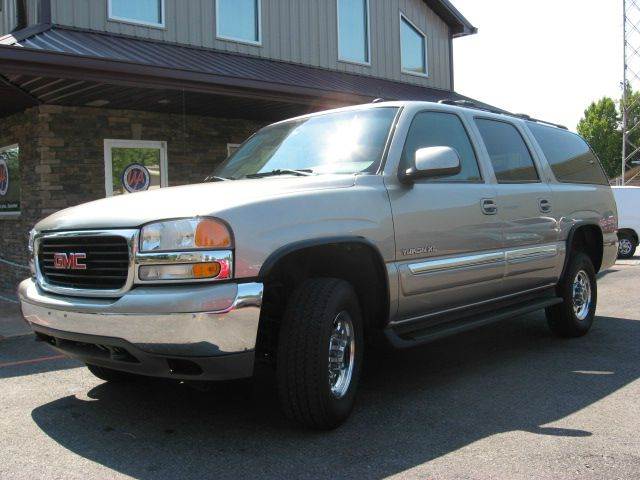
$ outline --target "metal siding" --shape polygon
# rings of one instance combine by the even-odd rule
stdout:
[[[165,29],[132,25],[107,20],[107,0],[52,0],[53,22],[57,24],[204,47],[242,54],[315,66],[340,71],[371,76],[438,88],[450,89],[449,47],[449,26],[421,0],[370,0],[371,67],[338,61],[337,18],[336,0],[262,0],[262,47],[217,39],[215,32],[215,0],[165,0]],[[401,73],[399,26],[399,10],[428,35],[429,79]]]

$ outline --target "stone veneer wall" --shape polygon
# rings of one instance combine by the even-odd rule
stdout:
[[[237,119],[227,119],[81,107],[40,106],[0,120],[0,147],[17,143],[20,147],[20,165],[22,182],[21,201],[21,215],[16,218],[0,218],[0,257],[26,266],[28,232],[38,220],[58,210],[105,196],[104,163],[104,139],[167,141],[169,186],[201,182],[227,155],[227,143],[240,143],[263,125],[259,122]],[[0,290],[12,290],[29,272],[0,262]]]

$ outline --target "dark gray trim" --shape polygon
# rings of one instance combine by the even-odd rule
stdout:
[[[39,23],[46,25],[51,25],[52,21],[52,17],[51,0],[40,0],[40,14]]]

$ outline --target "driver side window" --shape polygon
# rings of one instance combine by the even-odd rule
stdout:
[[[482,178],[479,169],[476,155],[466,130],[460,119],[457,115],[448,113],[431,111],[418,113],[413,119],[404,148],[402,160],[402,168],[408,168],[413,164],[416,151],[422,148],[440,146],[450,147],[457,151],[461,162],[461,172],[455,175],[437,178],[429,181],[464,182],[481,182]]]

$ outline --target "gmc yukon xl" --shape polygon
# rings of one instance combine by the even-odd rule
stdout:
[[[104,381],[129,381],[145,376],[207,381],[251,377],[257,364],[275,369],[274,379],[285,415],[310,428],[334,429],[347,418],[354,404],[366,343],[382,340],[396,347],[412,347],[488,323],[544,308],[551,331],[566,338],[585,335],[593,324],[597,298],[596,274],[614,263],[617,253],[617,212],[613,194],[596,156],[582,138],[557,126],[534,119],[448,103],[382,102],[307,115],[268,126],[251,137],[202,184],[168,188],[103,199],[61,211],[37,223],[30,237],[32,276],[18,287],[23,314],[39,339],[86,364],[91,372]]]

